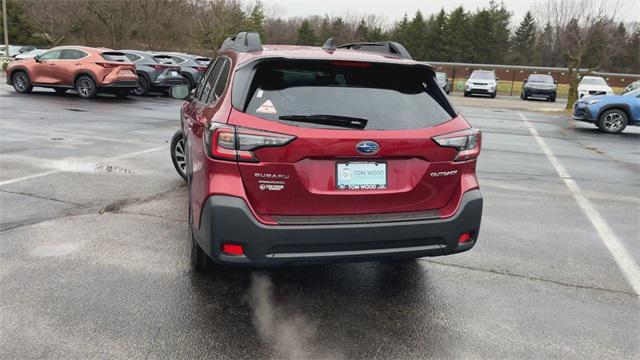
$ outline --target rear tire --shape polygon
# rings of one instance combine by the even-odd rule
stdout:
[[[492,97],[490,98],[495,98],[497,94],[497,92],[493,92],[490,96]]]
[[[31,81],[28,75],[25,71],[19,70],[21,71],[16,71],[11,75],[12,84],[16,92],[24,94],[25,93],[30,93],[33,88]]]
[[[184,140],[184,135],[182,130],[178,130],[173,136],[172,138],[170,151],[172,160],[174,167],[179,175],[185,180],[187,180],[186,169],[186,152]]]
[[[138,75],[138,86],[132,90],[131,91],[132,94],[136,96],[147,96],[149,93],[150,88],[150,84],[146,77],[142,75]]]
[[[626,127],[628,123],[628,119],[626,114],[623,110],[617,109],[611,109],[603,112],[600,116],[597,124],[600,130],[606,133],[615,134],[622,132]]]
[[[85,99],[89,99],[95,97],[97,93],[97,89],[96,84],[92,78],[88,76],[84,75],[77,79],[75,86],[76,90],[78,93],[79,97]]]
[[[551,95],[553,96],[549,97],[549,101],[551,102],[555,102],[556,100],[556,95]]]

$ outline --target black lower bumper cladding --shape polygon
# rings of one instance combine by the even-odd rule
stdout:
[[[483,200],[479,189],[464,193],[458,212],[452,217],[445,219],[418,220],[377,223],[369,223],[322,225],[265,225],[256,220],[243,199],[229,196],[211,196],[205,203],[202,210],[200,228],[193,231],[194,237],[200,246],[214,261],[224,264],[262,266],[373,260],[377,259],[410,258],[445,255],[469,250],[475,245],[480,228]],[[222,244],[243,245],[244,255],[227,255],[221,252]],[[459,236],[464,233],[472,234],[470,241],[458,246]]]

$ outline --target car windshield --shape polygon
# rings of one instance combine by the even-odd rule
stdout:
[[[487,71],[475,71],[471,74],[470,79],[489,80],[495,80],[495,75],[493,72]]]
[[[245,112],[264,119],[278,121],[297,126],[314,127],[328,127],[327,121],[338,122],[337,118],[350,118],[365,119],[366,130],[391,130],[423,128],[433,126],[451,119],[455,114],[435,81],[433,72],[425,68],[359,62],[271,61],[261,65],[255,73],[245,101]],[[304,122],[294,121],[304,119]]]
[[[584,77],[580,83],[582,85],[607,85],[606,81],[602,78],[598,77]]]
[[[553,77],[549,75],[545,75],[539,74],[537,75],[530,75],[528,79],[528,82],[544,83],[548,83],[553,84],[554,82]]]
[[[444,72],[436,72],[436,74],[437,80],[442,82],[446,81],[447,76],[446,75]]]

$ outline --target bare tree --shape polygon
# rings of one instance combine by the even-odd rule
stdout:
[[[617,17],[620,6],[620,2],[603,0],[546,0],[539,8],[537,12],[538,23],[542,25],[550,24],[558,43],[563,50],[570,81],[568,99],[566,108],[571,109],[578,96],[577,88],[583,77],[588,75],[606,64],[610,59],[623,50],[624,45],[615,34],[615,29],[617,25]]]
[[[41,37],[47,40],[51,46],[56,46],[62,44],[76,32],[81,31],[83,23],[86,23],[86,3],[73,0],[57,0],[53,1],[31,0],[24,0],[24,7],[26,14],[32,18],[38,20],[33,22],[38,28]]]

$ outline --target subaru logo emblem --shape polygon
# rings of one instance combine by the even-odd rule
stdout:
[[[364,154],[373,154],[378,152],[380,148],[379,144],[373,141],[362,141],[356,145],[356,150],[361,153]]]

